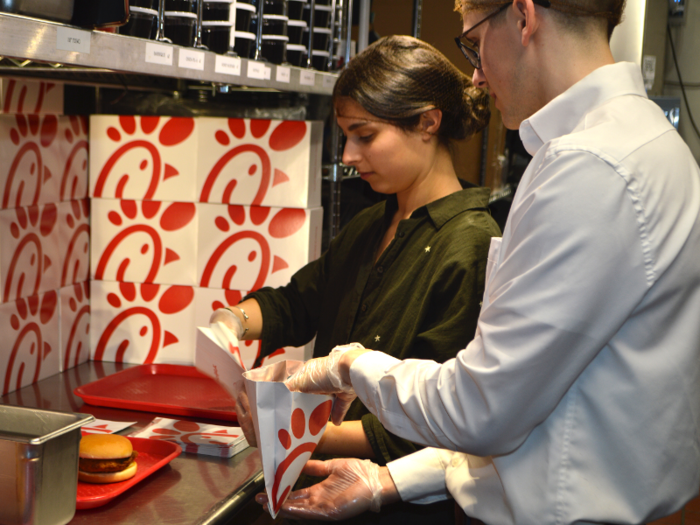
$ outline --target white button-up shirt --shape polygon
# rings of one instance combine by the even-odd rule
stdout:
[[[427,503],[451,494],[467,514],[490,524],[642,523],[676,511],[699,491],[700,477],[700,172],[689,150],[658,107],[647,99],[638,65],[620,63],[599,68],[522,123],[520,132],[524,145],[533,156],[518,188],[502,238],[492,242],[484,301],[475,339],[453,359],[441,365],[428,361],[400,361],[375,351],[361,356],[351,367],[352,383],[363,402],[394,433],[430,447],[388,465],[403,500]]]

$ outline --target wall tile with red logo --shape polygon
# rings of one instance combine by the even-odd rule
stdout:
[[[294,273],[306,264],[320,256],[323,214],[322,208],[308,209],[207,204],[197,203],[198,215],[197,279],[199,287],[241,290],[256,290],[264,286],[278,287],[287,284]]]
[[[323,133],[323,122],[290,121],[201,117],[196,121],[200,147],[198,154],[197,178],[197,194],[199,202],[302,208],[314,208],[321,205],[321,160]]]
[[[91,261],[90,270],[92,279],[98,280],[190,285],[196,285],[197,212],[195,203],[181,202],[142,201],[92,198],[91,203]]]
[[[90,193],[92,197],[194,202],[196,198],[196,161],[198,153],[198,142],[195,119],[187,117],[127,116],[93,115],[90,119],[90,158],[89,162],[90,184]]]
[[[58,115],[63,114],[64,106],[64,88],[62,83],[28,80],[24,79],[0,78],[0,113],[13,114],[51,114]]]
[[[89,180],[88,173],[89,146],[88,141],[88,118],[84,116],[61,117],[58,122],[58,137],[60,161],[60,171],[56,174],[58,182],[58,201],[76,200],[88,197]]]
[[[194,322],[194,291],[193,287],[122,282],[91,281],[90,305],[91,309],[90,332],[91,360],[142,364],[159,363],[193,365],[196,330]]]
[[[59,192],[60,178],[64,170],[63,152],[66,148],[59,134],[59,123],[70,121],[70,117],[58,117],[54,115],[19,115],[0,115],[0,209],[5,209],[60,201]]]
[[[0,210],[0,302],[8,302],[59,288],[61,263],[57,204],[49,204]]]
[[[0,367],[3,395],[60,372],[59,331],[59,317],[58,294],[54,289],[48,292],[0,304],[0,359]]]
[[[209,327],[209,319],[213,311],[231,305],[237,305],[247,293],[234,290],[228,290],[208,288],[195,288],[195,326]],[[259,364],[261,366],[284,360],[307,360],[313,356],[313,341],[302,347],[286,347],[278,349],[270,355],[263,358]],[[239,347],[246,369],[251,369],[256,363],[260,354],[260,340],[246,340],[241,342]]]
[[[90,285],[88,281],[78,283],[59,289],[60,357],[60,370],[65,371],[87,361],[90,355]]]
[[[89,218],[90,210],[90,199],[83,199],[57,203],[59,244],[60,250],[60,286],[63,287],[71,284],[78,283],[88,280],[89,274],[90,252],[89,254],[90,234]]]

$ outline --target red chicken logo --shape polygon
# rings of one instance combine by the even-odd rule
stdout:
[[[228,130],[220,129],[216,131],[213,138],[223,146],[228,146],[235,142],[236,145],[226,152],[215,164],[207,176],[202,188],[200,196],[200,202],[213,202],[211,196],[221,194],[221,203],[231,203],[240,176],[259,177],[258,189],[251,203],[256,206],[262,205],[268,189],[289,180],[288,176],[280,169],[273,166],[266,150],[257,144],[245,143],[246,135],[246,121],[242,119],[227,119]],[[262,139],[269,132],[268,145],[271,151],[285,151],[293,148],[303,140],[308,129],[305,121],[282,121],[270,133],[271,121],[251,119],[250,124],[250,135],[255,139]]]
[[[147,181],[142,199],[153,199],[160,182],[179,175],[178,170],[163,161],[156,145],[150,141],[141,139],[129,140],[139,125],[144,134],[149,135],[155,132],[160,124],[160,116],[146,116],[138,118],[133,116],[120,116],[118,120],[120,129],[111,125],[107,130],[108,139],[120,145],[102,167],[96,180],[93,196],[98,197],[106,196],[120,198],[124,197],[126,185],[132,182],[141,187],[143,179]],[[186,140],[194,131],[195,123],[193,118],[173,117],[166,120],[158,132],[157,140],[160,145],[168,147],[177,146]],[[135,155],[139,159],[137,172],[120,173],[122,165],[120,161],[128,156],[132,161]],[[111,189],[107,192],[107,186]]]
[[[35,383],[39,378],[42,363],[53,350],[50,344],[45,341],[41,326],[49,323],[57,312],[57,294],[54,290],[40,296],[35,295],[15,301],[15,311],[10,318],[10,325],[14,333],[5,335],[5,337],[16,336],[5,373],[3,389],[3,395],[11,391],[22,387],[25,373],[31,374],[31,367],[35,368],[32,378],[28,383]]]
[[[251,286],[242,287],[254,291],[264,286],[269,274],[289,267],[288,263],[280,257],[272,254],[268,241],[261,233],[244,228],[248,221],[255,226],[260,226],[268,222],[267,231],[272,238],[283,238],[291,236],[303,226],[306,220],[306,210],[285,208],[276,212],[270,217],[272,209],[266,207],[230,205],[227,207],[228,217],[219,214],[214,221],[216,228],[225,234],[232,233],[223,240],[209,257],[201,274],[200,286],[228,289],[241,287],[232,286],[232,280],[238,269],[238,264],[257,264],[257,277]],[[242,261],[241,247],[235,246],[243,241],[249,241],[241,245],[247,247],[253,246]]]
[[[128,304],[135,302],[139,295],[144,303],[152,303],[160,293],[161,285],[144,283],[139,285],[128,282],[119,282],[118,286],[119,294],[112,292],[108,293],[106,298],[109,305],[118,310],[102,333],[96,346],[94,360],[99,361],[105,360],[105,354],[109,350],[110,360],[119,363],[124,362],[127,351],[131,348],[148,348],[148,352],[142,364],[150,364],[154,362],[160,349],[180,341],[175,335],[162,328],[158,315],[152,307]],[[182,311],[192,303],[194,298],[194,288],[184,286],[170,286],[162,294],[154,306],[162,315],[171,315]],[[128,319],[133,317],[144,320],[144,324],[137,332],[132,329],[120,330],[120,326]],[[117,338],[123,337],[128,334],[126,338],[112,344],[113,335]],[[113,348],[115,353],[111,355]]]
[[[23,203],[34,205],[38,204],[42,188],[46,182],[52,177],[52,173],[45,165],[42,150],[49,147],[54,141],[57,135],[58,123],[57,116],[49,115],[42,117],[35,115],[15,115],[16,127],[10,130],[10,140],[18,149],[11,162],[2,197],[2,209],[22,206],[25,193],[32,195],[31,201]]]

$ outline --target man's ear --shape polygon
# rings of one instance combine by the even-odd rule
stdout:
[[[513,4],[513,8],[517,18],[518,28],[521,35],[521,42],[523,46],[529,45],[531,39],[536,32],[539,26],[539,20],[535,5],[532,0],[514,0]]]
[[[432,109],[422,113],[420,117],[420,121],[419,125],[421,133],[426,134],[429,136],[437,135],[441,124],[442,116],[442,111],[439,109]]]

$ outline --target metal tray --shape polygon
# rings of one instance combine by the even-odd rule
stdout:
[[[133,367],[76,388],[73,392],[87,403],[93,405],[191,417],[230,421],[237,421],[234,408],[236,403],[219,384],[193,367],[180,365],[150,364]]]

